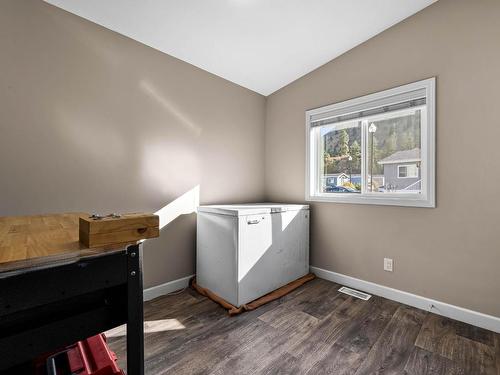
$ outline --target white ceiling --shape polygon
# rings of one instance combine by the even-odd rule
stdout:
[[[50,3],[196,66],[261,94],[268,95],[438,0],[45,0]]]

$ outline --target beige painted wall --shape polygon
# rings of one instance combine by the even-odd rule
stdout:
[[[252,92],[38,0],[1,0],[0,5],[0,216],[67,211],[112,212],[156,211],[199,184],[202,203],[261,201],[264,195],[263,172],[265,98]],[[194,270],[195,214],[183,214],[162,230],[160,239],[150,241],[145,244],[145,287],[192,274]]]
[[[437,209],[429,209],[313,203],[311,260],[313,265],[495,315],[500,316],[500,303],[486,294],[498,295],[500,282],[500,233],[496,226],[500,204],[497,192],[500,128],[497,115],[500,81],[500,27],[497,21],[500,5],[497,0],[442,0],[274,94],[266,100],[261,96],[37,0],[1,0],[0,13],[0,215],[71,211],[157,211],[199,184],[202,203],[270,200],[300,202],[304,200],[304,110],[437,75]],[[162,230],[160,239],[145,243],[145,279],[147,287],[192,274],[194,267],[195,215],[182,214]],[[382,257],[395,258],[395,273],[382,272]],[[482,133],[478,143],[474,131]],[[263,171],[266,162],[265,187]]]
[[[319,203],[312,204],[311,251],[312,265],[494,315],[500,316],[500,233],[498,223],[500,211],[500,169],[498,165],[500,158],[500,123],[498,113],[500,98],[500,0],[442,0],[268,97],[266,131],[266,191],[269,199],[299,202],[304,200],[305,148],[304,110],[344,100],[437,75],[437,209]],[[383,257],[393,257],[395,262],[393,273],[383,272]]]

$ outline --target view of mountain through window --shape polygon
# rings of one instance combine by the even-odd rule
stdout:
[[[323,160],[322,189],[324,193],[336,192],[355,193],[361,192],[361,122],[353,122],[339,125],[332,125],[321,129],[321,137]]]
[[[323,158],[322,162],[321,185],[322,193],[361,193],[363,181],[362,172],[362,128],[367,126],[367,150],[365,160],[367,169],[366,186],[368,192],[379,193],[403,192],[408,193],[420,193],[420,128],[421,110],[414,110],[401,113],[388,114],[356,121],[321,127],[321,145]]]

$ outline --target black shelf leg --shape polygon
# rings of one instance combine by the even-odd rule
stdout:
[[[144,336],[143,327],[144,323],[143,304],[143,289],[142,266],[142,246],[139,244],[127,247],[128,267],[128,283],[127,291],[128,295],[127,302],[128,315],[127,324],[127,375],[144,375]]]

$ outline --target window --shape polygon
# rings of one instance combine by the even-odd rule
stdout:
[[[418,168],[417,164],[411,164],[407,165],[398,165],[398,178],[418,178]]]
[[[435,150],[434,142],[435,126],[434,100],[435,94],[435,77],[377,93],[320,108],[306,111],[307,156],[306,200],[426,207],[435,207],[434,188],[435,174],[434,170]]]

